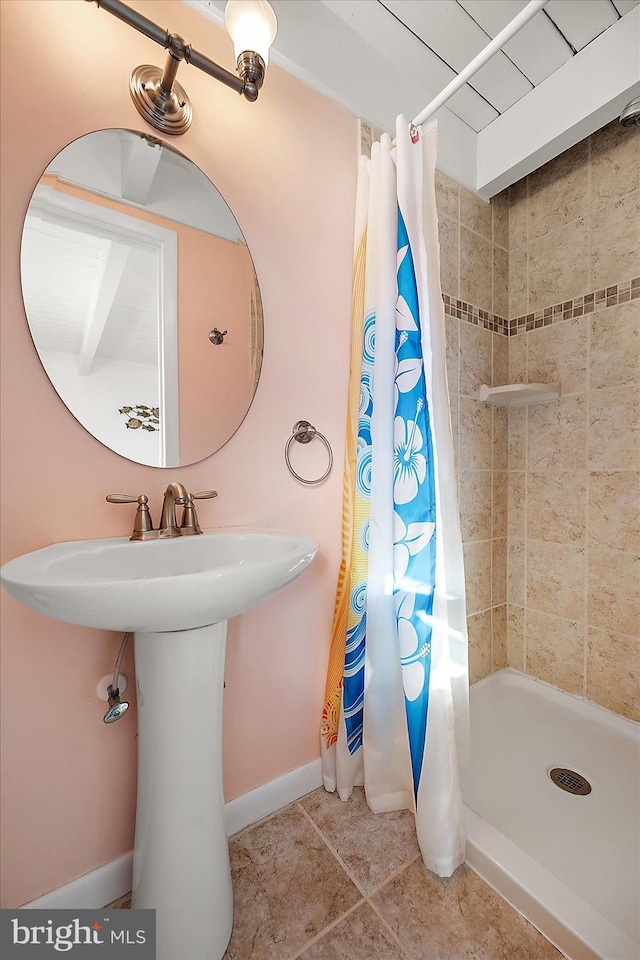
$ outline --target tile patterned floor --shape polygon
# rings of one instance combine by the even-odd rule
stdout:
[[[360,787],[346,804],[320,789],[230,839],[230,850],[235,902],[234,930],[224,960],[561,960],[561,954],[478,876],[464,866],[446,881],[425,871],[418,851],[412,815],[407,812],[373,815],[369,810]],[[113,909],[130,907],[130,897],[124,897],[110,905]]]

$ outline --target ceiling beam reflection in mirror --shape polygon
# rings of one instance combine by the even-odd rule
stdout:
[[[234,46],[238,75],[231,73],[195,49],[180,36],[169,32],[118,0],[86,0],[93,2],[169,51],[163,69],[148,64],[137,67],[130,77],[130,92],[134,105],[145,120],[163,133],[174,136],[184,134],[191,125],[193,111],[185,90],[175,79],[181,60],[194,66],[238,92],[251,102],[256,100],[264,79],[269,57],[269,51],[277,31],[277,23],[274,11],[266,0],[228,0],[225,10],[225,23]]]

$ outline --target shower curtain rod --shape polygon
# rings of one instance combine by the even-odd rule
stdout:
[[[473,75],[524,26],[545,6],[548,0],[531,0],[462,71],[412,120],[414,126],[418,127],[435,114],[466,81]]]

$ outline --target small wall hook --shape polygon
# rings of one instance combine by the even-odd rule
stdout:
[[[226,330],[222,332],[214,327],[209,333],[209,339],[214,345],[218,345],[223,344],[223,338],[227,335],[228,331]]]

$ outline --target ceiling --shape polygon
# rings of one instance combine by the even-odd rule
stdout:
[[[527,4],[527,0],[270,0],[278,18],[278,32],[272,52],[273,62],[351,110],[356,116],[393,133],[397,113],[413,119]],[[486,197],[522,175],[527,162],[510,163],[514,171],[506,176],[491,170],[489,183],[480,183],[475,156],[482,142],[490,143],[496,120],[501,140],[510,136],[503,119],[524,105],[541,101],[541,90],[551,94],[547,111],[556,116],[562,106],[559,80],[562,75],[573,95],[589,86],[580,80],[580,67],[593,75],[593,62],[608,72],[604,59],[596,57],[596,47],[604,47],[606,34],[635,39],[636,80],[640,83],[640,20],[637,0],[549,0],[546,6],[466,83],[438,113],[444,168],[460,182]],[[185,0],[192,8],[217,23],[222,23],[225,0]],[[572,145],[559,135],[557,119],[547,139],[554,143],[535,158],[536,165]],[[561,121],[565,128],[576,127],[578,139],[592,131],[574,117],[569,106],[568,116]],[[609,90],[609,116],[599,113],[594,122],[601,126],[614,116],[619,103]],[[597,93],[589,100],[588,109],[594,116],[598,112]],[[455,154],[463,152],[468,160],[456,170]],[[629,87],[628,75],[622,84]]]

